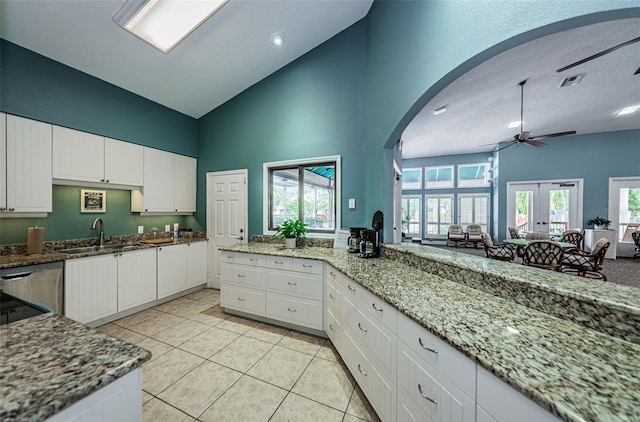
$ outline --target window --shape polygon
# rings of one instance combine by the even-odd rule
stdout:
[[[402,170],[402,190],[418,189],[422,188],[422,168],[407,168]]]
[[[425,237],[440,236],[446,236],[448,227],[452,222],[453,204],[453,195],[425,195],[425,220],[426,222]]]
[[[453,166],[431,167],[426,167],[425,170],[426,177],[425,184],[425,188],[429,189],[438,188],[451,188],[454,186],[453,177]]]
[[[489,220],[489,194],[462,194],[458,196],[459,202],[459,206],[458,210],[459,214],[458,222],[466,229],[466,226],[470,224],[476,224],[480,225],[483,232],[488,234]]]
[[[458,188],[475,187],[486,187],[490,186],[487,173],[487,163],[480,163],[476,164],[458,164]]]
[[[263,170],[265,199],[264,234],[273,234],[284,221],[298,219],[306,224],[311,236],[320,237],[327,235],[333,236],[335,230],[339,225],[339,197],[338,184],[340,175],[339,156],[315,158],[314,159],[267,163],[263,164]]]
[[[402,196],[402,233],[404,233],[410,237],[419,237],[421,232],[420,224],[421,210],[421,196]]]

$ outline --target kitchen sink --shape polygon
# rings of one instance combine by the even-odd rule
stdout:
[[[119,251],[126,250],[134,248],[134,246],[130,246],[125,244],[114,244],[112,245],[105,245],[102,247],[97,246],[93,246],[74,248],[60,250],[57,252],[68,254],[79,254],[88,253],[107,250],[108,251],[112,250],[113,251]]]

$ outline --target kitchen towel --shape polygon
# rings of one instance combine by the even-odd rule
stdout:
[[[27,254],[41,254],[43,251],[44,227],[29,227],[28,229],[27,250]]]

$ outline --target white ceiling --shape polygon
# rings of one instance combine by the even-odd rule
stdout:
[[[0,0],[1,14],[0,29],[2,38],[197,119],[366,16],[374,0],[231,0],[169,53],[165,55],[122,29],[111,18],[125,0]],[[284,33],[286,43],[278,49],[271,44],[271,34],[276,31]]]
[[[520,130],[507,128],[508,122],[520,120],[520,81],[527,80],[524,89],[524,131],[532,131],[532,136],[575,130],[580,134],[640,128],[640,110],[632,115],[617,117],[613,115],[627,105],[640,104],[640,75],[632,75],[640,66],[640,42],[630,45],[558,74],[557,69],[639,36],[640,32],[640,17],[595,24],[543,37],[514,48],[490,59],[460,77],[433,98],[406,128],[401,137],[403,158],[413,158],[490,151],[496,145],[479,146],[512,139]],[[585,73],[580,85],[560,88],[561,82],[565,77]],[[551,147],[569,137],[560,137],[542,141]],[[434,116],[433,111],[446,105],[446,113]]]

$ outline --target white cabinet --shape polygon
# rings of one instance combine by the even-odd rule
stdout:
[[[143,147],[138,145],[107,138],[89,133],[61,127],[53,126],[53,178],[62,181],[77,181],[95,183],[107,183],[116,185],[141,186],[143,181]]]
[[[157,213],[188,213],[195,212],[196,192],[196,159],[152,148],[144,147],[144,180],[142,192],[138,191],[132,191],[132,212]]]
[[[603,230],[585,229],[584,245],[586,252],[591,252],[598,240],[605,238],[611,242],[610,246],[609,246],[605,255],[605,258],[612,259],[616,259],[617,249],[617,230]]]
[[[0,216],[18,213],[44,213],[52,211],[52,175],[51,165],[52,143],[52,125],[10,115],[0,114],[0,174],[5,175],[0,182]]]
[[[118,254],[118,303],[117,310],[120,312],[142,304],[150,302],[156,299],[156,253],[155,249],[144,249]]]
[[[117,253],[90,257],[65,260],[65,316],[85,324],[117,313],[118,308],[118,279]]]
[[[187,288],[187,244],[181,244],[177,245],[157,247],[157,286],[158,300],[175,293],[177,293]]]
[[[187,288],[188,288],[203,284],[207,282],[207,242],[203,241],[199,242],[187,243]]]
[[[254,315],[264,317],[266,304],[265,281],[266,277],[265,264],[265,256],[260,255],[237,253],[223,252],[221,256],[222,260],[220,298],[220,305],[224,308],[235,310]]]

